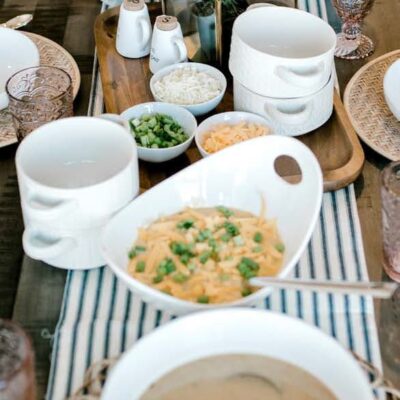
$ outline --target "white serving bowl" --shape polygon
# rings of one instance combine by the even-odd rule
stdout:
[[[21,70],[26,68],[38,66],[40,62],[40,57],[39,52],[35,44],[26,36],[20,32],[7,28],[0,27],[0,110],[6,108],[8,105],[8,97],[5,90],[6,84],[8,80],[12,75]]]
[[[148,388],[166,374],[181,366],[206,357],[234,354],[249,354],[270,357],[290,363],[303,369],[315,377],[329,389],[338,400],[373,400],[374,397],[366,376],[353,356],[336,341],[318,329],[297,319],[264,310],[244,309],[226,309],[198,313],[172,321],[144,337],[128,351],[111,371],[102,393],[101,400],[121,400],[140,399]],[[190,381],[196,381],[195,375]]]
[[[328,121],[332,114],[333,110],[334,80],[333,74],[326,85],[316,93],[299,98],[287,98],[287,99],[267,97],[259,95],[251,91],[242,85],[236,80],[234,80],[234,109],[238,111],[243,111],[252,112],[262,116],[271,127],[276,134],[288,136],[296,136],[308,133],[318,128]]]
[[[390,110],[396,118],[396,119],[400,121],[400,60],[397,60],[389,67],[385,74],[383,84],[385,100]]]
[[[108,223],[104,230],[102,238],[102,251],[107,264],[122,282],[145,301],[152,303],[158,308],[176,314],[183,314],[206,308],[251,305],[270,294],[271,289],[264,288],[235,302],[216,305],[195,303],[172,297],[133,278],[127,271],[129,261],[128,253],[137,237],[138,229],[149,224],[160,217],[178,212],[187,207],[210,207],[222,205],[247,211],[257,215],[261,212],[263,198],[266,204],[265,216],[276,220],[280,235],[285,246],[284,260],[279,276],[287,276],[295,266],[306,246],[312,233],[319,213],[322,196],[322,176],[319,163],[309,148],[296,139],[274,135],[270,135],[247,141],[227,148],[195,163],[147,191],[134,200]],[[302,172],[302,181],[297,184],[289,184],[275,172],[274,163],[280,155],[288,155],[296,160]]]
[[[217,96],[210,100],[205,102],[192,105],[179,104],[183,107],[190,111],[193,115],[198,116],[205,114],[216,108],[223,98],[227,86],[227,82],[224,74],[217,69],[209,65],[200,63],[185,62],[171,65],[164,68],[154,74],[150,81],[150,88],[155,100],[160,102],[164,101],[155,94],[154,83],[166,75],[177,69],[190,67],[195,69],[200,72],[204,72],[218,80],[221,88],[221,93]]]
[[[195,132],[195,141],[200,153],[204,157],[211,155],[203,147],[204,136],[210,129],[216,125],[224,123],[232,125],[240,123],[244,121],[250,123],[254,123],[259,125],[263,125],[271,129],[271,125],[262,117],[258,115],[247,112],[242,112],[235,111],[231,112],[227,112],[214,115],[204,120],[197,128]]]
[[[119,115],[113,114],[103,114],[104,117],[118,122],[122,120],[127,122],[133,118],[138,118],[145,114],[153,114],[158,113],[165,114],[173,118],[184,130],[188,138],[185,142],[175,146],[167,148],[149,148],[143,147],[138,144],[138,158],[144,161],[156,163],[164,162],[175,158],[185,152],[189,147],[194,137],[197,122],[193,115],[183,107],[177,105],[159,102],[150,102],[136,105],[127,109]]]
[[[321,19],[307,12],[287,7],[257,7],[249,10],[241,14],[235,21],[233,26],[229,65],[230,72],[240,83],[255,93],[264,96],[280,98],[290,98],[307,96],[320,90],[328,81],[331,74],[336,43],[336,34],[330,25]]]

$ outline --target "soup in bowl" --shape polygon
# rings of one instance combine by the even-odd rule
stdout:
[[[113,369],[105,385],[102,400],[129,400],[134,399],[149,400],[192,399],[225,400],[247,399],[292,400],[345,400],[354,399],[373,400],[373,395],[366,376],[352,354],[332,338],[320,330],[297,319],[268,311],[242,308],[201,312],[172,321],[144,337],[125,354]]]

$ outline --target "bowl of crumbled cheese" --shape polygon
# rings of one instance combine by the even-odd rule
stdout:
[[[258,115],[246,112],[233,111],[216,114],[206,119],[199,125],[195,131],[195,142],[202,156],[205,157],[224,149],[232,145],[240,143],[257,137],[269,135],[273,132],[266,119]]]
[[[224,74],[214,67],[200,63],[190,63],[189,62],[171,65],[164,68],[154,74],[150,81],[150,88],[155,101],[176,104],[184,107],[196,116],[202,115],[207,113],[214,109],[221,101],[224,95],[227,84]]]

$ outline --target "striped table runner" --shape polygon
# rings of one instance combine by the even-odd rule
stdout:
[[[173,317],[144,303],[122,285],[106,266],[89,271],[70,271],[67,279],[59,322],[56,328],[47,396],[47,400],[62,400],[73,393],[82,383],[85,371],[94,362],[119,355],[141,337],[161,325],[167,322]],[[320,217],[310,243],[293,273],[297,277],[323,279],[368,280],[353,185],[344,189],[324,195]],[[365,359],[377,366],[381,366],[378,338],[374,319],[373,304],[370,299],[358,296],[322,294],[292,290],[276,290],[273,294],[257,306],[297,317],[317,326]],[[103,100],[97,61],[94,66],[92,90],[88,115],[96,115],[102,112]],[[327,8],[323,0],[299,0],[299,6],[327,20],[329,15],[334,16],[329,3]]]

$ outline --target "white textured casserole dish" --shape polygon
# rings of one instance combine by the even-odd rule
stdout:
[[[258,215],[261,209],[261,196],[266,202],[266,217],[276,219],[281,238],[285,246],[285,254],[282,269],[278,276],[287,276],[295,266],[306,246],[312,233],[320,210],[323,187],[321,169],[311,150],[296,139],[271,135],[250,140],[230,147],[195,163],[149,190],[135,199],[125,208],[111,219],[103,231],[102,240],[102,252],[107,264],[122,282],[131,290],[145,301],[151,303],[156,307],[178,315],[200,310],[218,307],[251,305],[270,294],[271,289],[265,288],[235,302],[216,305],[193,303],[175,298],[140,282],[128,274],[127,269],[129,260],[128,253],[137,237],[138,228],[145,226],[162,216],[173,214],[188,206],[197,207],[209,207],[221,205],[251,212]],[[297,184],[289,184],[275,172],[274,162],[280,155],[288,155],[296,160],[302,172],[301,182]]]

